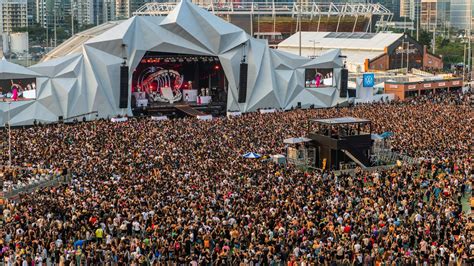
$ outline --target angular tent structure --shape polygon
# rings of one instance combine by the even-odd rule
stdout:
[[[266,41],[252,38],[241,29],[211,14],[186,0],[182,0],[167,17],[148,16],[134,17],[116,24],[109,24],[99,30],[88,30],[92,33],[96,32],[97,36],[84,38],[75,36],[51,52],[55,56],[29,68],[43,76],[37,80],[37,99],[22,105],[11,105],[12,125],[21,125],[31,123],[35,120],[42,122],[56,122],[59,117],[67,118],[84,116],[90,119],[109,117],[120,115],[132,115],[130,92],[128,100],[128,108],[119,108],[120,88],[120,67],[125,60],[129,70],[128,80],[131,85],[132,73],[147,52],[156,52],[218,57],[227,81],[227,110],[246,112],[255,111],[260,108],[274,108],[289,109],[296,106],[300,103],[303,108],[312,105],[319,107],[330,107],[343,100],[338,97],[337,86],[314,89],[305,87],[305,64],[311,64],[311,59],[268,48]],[[238,103],[240,68],[241,61],[245,58],[248,66],[247,92],[245,102]],[[4,125],[8,106],[0,102],[0,126]],[[341,64],[333,64],[335,84],[339,84]],[[333,60],[341,52],[337,51],[321,59],[315,64],[325,64],[321,60]]]
[[[39,76],[39,74],[27,68],[20,65],[15,64],[8,61],[7,61],[4,56],[0,61],[0,79],[15,79],[30,78],[34,78]]]

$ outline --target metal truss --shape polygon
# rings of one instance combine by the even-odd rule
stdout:
[[[296,17],[300,14],[302,17],[312,19],[327,16],[335,16],[339,17],[338,26],[340,22],[340,18],[347,16],[357,17],[361,16],[370,18],[366,31],[371,31],[374,16],[378,17],[380,22],[384,22],[391,21],[393,17],[393,13],[381,4],[377,3],[328,3],[306,2],[302,3],[292,2],[243,2],[235,3],[231,1],[227,2],[203,2],[199,1],[194,3],[203,8],[216,15],[224,16],[233,15],[246,15],[269,16],[287,16]],[[151,2],[144,5],[135,11],[132,15],[145,16],[167,16],[175,7],[178,2],[166,2],[162,3],[156,2]]]

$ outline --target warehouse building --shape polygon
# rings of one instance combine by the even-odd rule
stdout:
[[[417,41],[407,34],[387,32],[372,33],[350,32],[301,32],[301,56],[316,57],[332,49],[339,48],[344,56],[346,56],[346,65],[349,71],[358,73],[363,72],[385,71],[396,69],[442,69],[443,65],[442,57],[434,55],[428,52],[426,47],[417,42]],[[284,51],[299,54],[300,38],[299,33],[295,33],[278,45],[278,49]]]

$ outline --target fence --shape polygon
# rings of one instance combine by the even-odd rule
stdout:
[[[371,162],[376,165],[381,164],[394,164],[398,161],[405,162],[403,163],[410,164],[415,164],[419,162],[419,159],[415,158],[392,151],[388,150],[380,150],[376,152],[371,156]]]
[[[13,199],[22,193],[30,193],[36,190],[41,188],[58,186],[71,181],[71,177],[69,176],[59,176],[59,175],[51,178],[42,182],[27,185],[19,189],[11,190],[12,191],[3,192],[3,197],[9,199]]]

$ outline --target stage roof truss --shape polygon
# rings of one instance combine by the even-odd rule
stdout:
[[[300,4],[295,2],[275,2],[273,1],[269,3],[261,2],[247,2],[235,3],[231,2],[219,3],[211,2],[210,4],[204,3],[195,3],[199,6],[216,15],[290,15],[295,18],[298,14]],[[389,17],[394,14],[382,5],[378,3],[335,3],[331,2],[327,3],[308,2],[306,3],[301,3],[301,15],[308,17],[329,15],[344,16],[359,16],[363,15],[368,16],[380,16]],[[176,6],[178,2],[166,2],[162,3],[156,2],[147,3],[136,10],[133,14],[141,16],[167,16]]]

